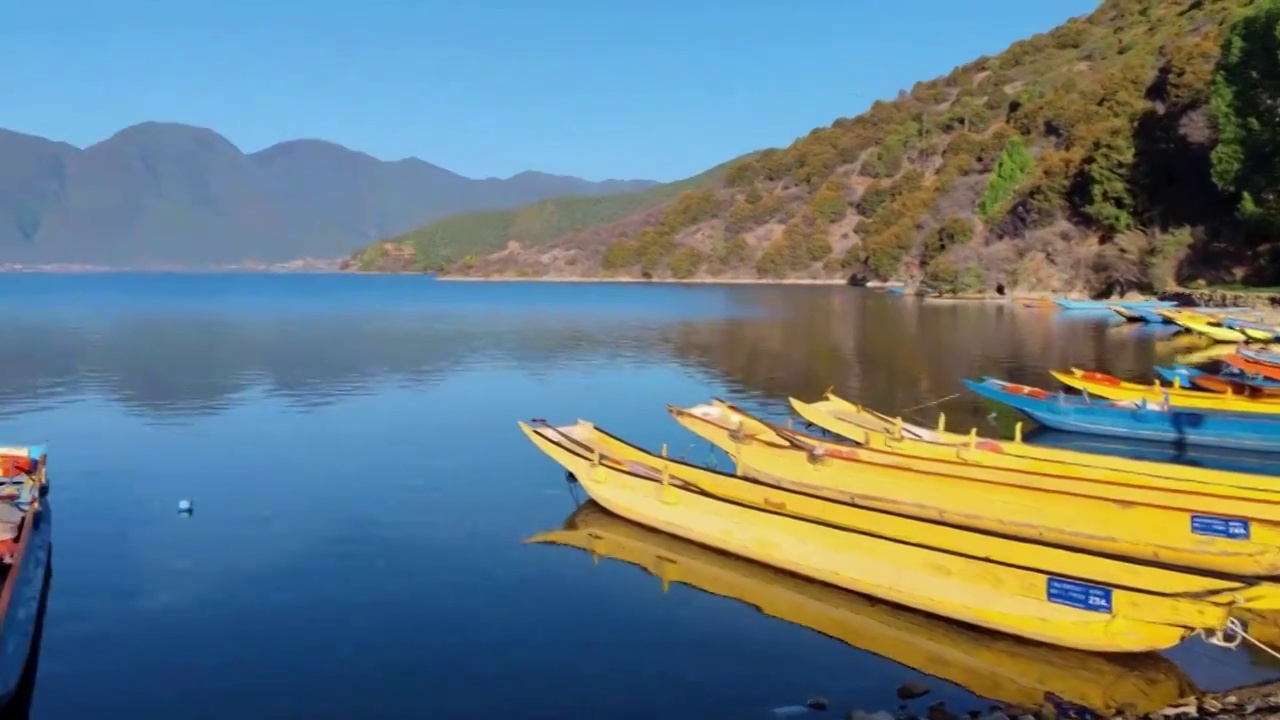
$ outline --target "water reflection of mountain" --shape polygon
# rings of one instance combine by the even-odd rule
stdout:
[[[1050,646],[981,630],[802,579],[637,525],[609,513],[591,501],[578,508],[565,522],[563,529],[536,535],[529,542],[561,544],[639,566],[661,579],[664,591],[670,583],[679,583],[751,605],[768,615],[828,635],[855,647],[958,685],[981,697],[1022,706],[1038,706],[1048,693],[1098,711],[1113,712],[1124,706],[1138,713],[1155,711],[1195,691],[1194,686],[1175,664],[1157,654],[1113,655],[1090,653]]]
[[[761,295],[765,316],[734,318],[711,324],[687,324],[678,329],[674,349],[677,354],[725,375],[747,395],[761,394],[781,401],[788,395],[815,398],[830,386],[843,396],[889,412],[928,403],[964,390],[959,378],[990,375],[1047,387],[1056,386],[1044,369],[1078,366],[1134,377],[1148,375],[1156,359],[1154,338],[1089,317],[1022,308],[1009,304],[934,304],[872,292],[832,292],[824,293]],[[972,422],[986,413],[975,397],[965,395],[939,407],[958,420]],[[926,413],[928,421],[936,418],[936,408]]]
[[[989,374],[1040,384],[1052,383],[1042,369],[1074,364],[1136,376],[1148,371],[1155,358],[1153,337],[1118,327],[1006,305],[932,304],[843,287],[748,287],[686,294],[655,287],[592,289],[556,289],[554,303],[539,294],[523,301],[508,288],[506,305],[469,287],[461,302],[435,306],[387,304],[356,296],[345,306],[330,299],[309,304],[302,294],[269,297],[189,304],[159,296],[152,301],[105,299],[102,311],[50,304],[40,323],[9,320],[10,337],[22,339],[0,346],[0,414],[10,414],[74,399],[98,397],[121,404],[134,413],[174,418],[218,412],[259,393],[305,408],[368,392],[385,383],[432,384],[451,373],[492,367],[552,368],[580,362],[609,367],[673,360],[724,377],[746,397],[815,396],[827,387],[891,412],[959,392],[959,377]],[[977,401],[967,398],[941,407],[963,421],[981,415]],[[603,291],[600,303],[571,303],[572,297],[594,298]]]
[[[218,412],[240,401],[239,396],[253,390],[300,407],[328,403],[342,397],[365,393],[386,382],[433,384],[446,374],[478,367],[567,363],[586,359],[629,362],[652,356],[660,345],[659,328],[653,321],[635,320],[610,323],[606,333],[583,323],[568,323],[551,319],[413,315],[381,318],[375,315],[295,316],[254,320],[205,315],[144,315],[90,328],[71,324],[9,325],[10,332],[24,342],[0,345],[0,412],[11,414],[73,397],[96,396],[120,403],[136,413],[181,416]]]

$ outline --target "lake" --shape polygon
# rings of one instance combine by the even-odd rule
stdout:
[[[910,706],[918,712],[939,699],[958,712],[991,704],[973,693],[1003,693],[999,683],[970,688],[932,677],[944,667],[913,668],[912,633],[963,655],[985,643],[969,630],[961,647],[944,625],[874,608],[915,628],[903,640],[862,648],[755,610],[750,592],[735,599],[662,582],[638,566],[565,547],[521,542],[562,526],[583,497],[516,429],[516,419],[592,420],[613,433],[690,459],[723,462],[666,416],[665,403],[694,404],[715,395],[781,419],[788,395],[813,398],[832,385],[841,395],[930,424],[944,411],[949,423],[991,434],[1010,431],[1010,421],[961,391],[960,378],[989,375],[1051,387],[1046,369],[1076,365],[1141,379],[1178,348],[1148,328],[1003,305],[939,304],[846,287],[441,282],[418,276],[102,274],[6,276],[0,308],[11,331],[0,351],[0,436],[7,442],[49,442],[56,555],[31,710],[32,718],[592,718],[692,720],[770,717],[770,709],[824,696],[836,718],[852,708],[896,710],[899,684],[922,681],[932,692]],[[1208,691],[1280,675],[1255,654],[1191,641],[1167,654],[1188,682]],[[868,604],[850,596],[849,622]],[[176,512],[183,498],[195,507],[189,518]],[[1026,673],[1054,672],[1052,659]]]

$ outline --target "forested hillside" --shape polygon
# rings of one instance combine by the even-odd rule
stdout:
[[[1275,115],[1280,89],[1278,38],[1280,0],[1105,0],[1096,12],[1016,43],[995,57],[983,57],[871,107],[867,112],[813,131],[785,149],[771,149],[731,163],[719,185],[688,190],[668,204],[608,225],[588,228],[545,242],[515,242],[499,253],[458,263],[448,269],[458,275],[819,278],[914,279],[954,292],[980,291],[1001,284],[1014,288],[1095,291],[1204,282],[1272,282],[1270,231],[1280,223],[1280,120]]]
[[[594,236],[588,229],[608,227],[611,232],[618,229],[611,224],[621,221],[640,226],[645,223],[643,214],[668,203],[685,191],[721,185],[729,162],[693,177],[632,191],[607,195],[559,197],[512,210],[468,213],[450,216],[400,236],[375,243],[351,256],[347,269],[387,271],[437,271],[504,249],[510,242],[520,246],[539,246],[570,234],[577,234],[580,241],[595,242],[611,240],[614,235]]]

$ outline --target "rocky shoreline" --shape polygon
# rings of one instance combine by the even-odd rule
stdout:
[[[1182,699],[1158,711],[1142,713],[1123,708],[1111,714],[1104,714],[1048,696],[1040,707],[1025,707],[1003,704],[992,705],[983,710],[972,709],[959,713],[947,707],[944,702],[936,702],[927,706],[922,714],[912,711],[908,704],[901,704],[895,714],[885,710],[871,711],[859,709],[850,710],[843,716],[844,720],[1264,720],[1280,720],[1280,679],[1213,693],[1207,693]],[[772,709],[774,717],[795,717],[825,713],[830,709],[825,698],[810,698],[804,705],[785,706]],[[916,683],[910,683],[898,689],[899,698],[906,701],[928,695],[928,689]]]
[[[1205,307],[1247,307],[1262,310],[1280,310],[1280,294],[1271,292],[1234,291],[1209,289],[1181,290],[1160,293],[1160,299],[1176,301],[1184,305],[1193,305]]]

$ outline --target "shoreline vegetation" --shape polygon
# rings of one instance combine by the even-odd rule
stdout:
[[[440,275],[436,280],[451,282],[528,282],[602,284],[609,283],[704,285],[802,285],[843,286],[850,284],[845,280],[831,279],[786,278],[781,279],[723,278],[688,278],[684,279],[666,278],[646,278],[601,276],[597,277],[543,276],[520,277],[516,276],[458,276]]]

